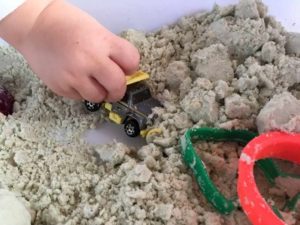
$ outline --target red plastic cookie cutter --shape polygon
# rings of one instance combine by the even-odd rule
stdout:
[[[259,192],[259,191],[255,182],[254,173],[253,169],[256,161],[261,159],[270,158],[274,158],[286,160],[299,164],[300,164],[300,134],[291,134],[280,132],[270,132],[259,136],[250,141],[243,150],[239,162],[238,192],[241,206],[253,225],[265,225],[269,224],[274,225],[285,225],[286,223],[278,217]]]

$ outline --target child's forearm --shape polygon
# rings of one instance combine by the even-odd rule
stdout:
[[[54,0],[26,0],[23,4],[10,14],[0,21],[0,37],[13,46],[19,50],[21,47],[23,42],[26,38],[27,35],[30,31],[34,25],[42,11],[50,5]]]

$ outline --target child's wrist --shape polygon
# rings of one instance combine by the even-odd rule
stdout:
[[[0,22],[0,37],[2,38],[17,49],[20,50],[28,34],[32,28],[35,24],[39,16],[54,0],[27,0],[19,7]]]

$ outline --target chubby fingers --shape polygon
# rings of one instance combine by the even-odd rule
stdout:
[[[131,43],[124,39],[117,36],[116,36],[112,38],[112,43],[109,56],[111,60],[115,62],[123,71],[126,75],[129,75],[133,73],[138,70],[139,63],[140,59],[140,55],[138,51]]]
[[[55,93],[59,96],[64,97],[66,97],[75,100],[82,100],[82,96],[80,94],[75,88],[71,87],[68,83],[61,81],[59,85],[57,85],[54,83],[47,83],[47,86]]]
[[[124,96],[126,89],[126,80],[125,75],[122,69],[115,62],[108,58],[106,58],[99,62],[98,65],[93,73],[93,78],[98,81],[98,83],[102,85],[105,89],[107,94],[105,100],[109,102],[114,102],[119,100]]]
[[[140,57],[138,50],[129,42],[117,36],[110,38],[111,42],[112,42],[108,51],[106,57],[92,57],[88,60],[85,58],[81,58],[79,64],[83,66],[78,69],[78,65],[73,65],[72,68],[77,68],[77,70],[69,70],[69,73],[63,75],[65,82],[60,83],[60,88],[51,88],[59,95],[75,99],[87,100],[93,102],[100,102],[104,101],[113,102],[120,100],[124,96],[126,89],[126,75],[129,75],[135,72],[138,68]]]
[[[62,79],[58,82],[48,82],[47,86],[58,95],[62,96],[76,100],[86,100],[97,103],[106,99],[107,93],[105,89],[93,76],[83,72],[81,73],[65,73],[61,74]]]
[[[113,102],[120,100],[124,96],[126,89],[126,80],[125,75],[122,69],[114,62],[108,58],[104,58],[99,62],[93,65],[94,71],[87,73],[81,72],[83,73],[67,73],[61,76],[64,77],[59,84],[55,83],[52,85],[48,83],[49,88],[53,90],[56,94],[73,99],[82,100],[87,100],[91,102],[100,102],[104,101]]]
[[[107,93],[107,92],[103,86],[91,75],[87,75],[83,77],[85,78],[80,80],[82,81],[73,86],[75,86],[75,88],[80,95],[82,99],[97,103],[101,102],[106,99]]]

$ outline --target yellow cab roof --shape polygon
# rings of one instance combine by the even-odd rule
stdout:
[[[142,71],[137,71],[137,72],[131,75],[126,76],[126,84],[128,85],[139,82],[143,80],[145,80],[149,78],[149,74],[146,73]]]

